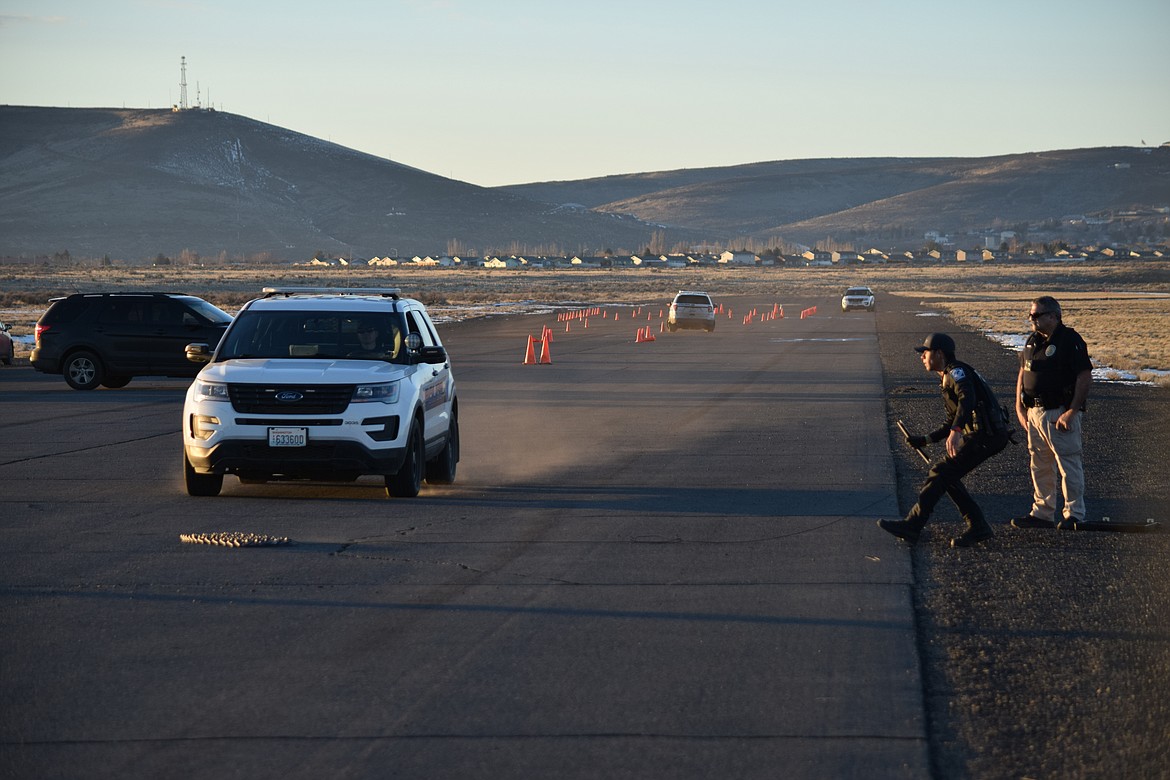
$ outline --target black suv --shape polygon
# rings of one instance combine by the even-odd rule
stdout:
[[[135,376],[193,377],[202,366],[188,361],[184,350],[187,344],[195,342],[217,344],[232,317],[206,301],[190,295],[143,292],[76,294],[52,300],[49,308],[36,324],[35,347],[30,356],[31,365],[40,372],[63,375],[68,385],[78,390],[90,390],[100,385],[110,388],[124,387]]]

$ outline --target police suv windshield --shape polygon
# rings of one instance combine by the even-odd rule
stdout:
[[[244,311],[238,317],[221,342],[216,361],[249,358],[335,359],[379,360],[397,363],[407,363],[407,351],[403,346],[403,329],[399,315],[388,312],[270,311]]]

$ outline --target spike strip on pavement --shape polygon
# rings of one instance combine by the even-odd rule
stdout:
[[[215,532],[207,533],[180,534],[181,543],[200,544],[233,547],[244,547],[273,546],[290,544],[291,540],[287,537],[281,537],[239,532]]]

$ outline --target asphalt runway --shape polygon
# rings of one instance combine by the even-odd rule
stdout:
[[[460,396],[463,451],[456,485],[425,489],[418,499],[385,499],[380,482],[243,485],[230,476],[217,498],[189,498],[182,489],[179,425],[185,381],[138,379],[123,389],[81,393],[25,367],[0,370],[0,567],[4,597],[0,620],[0,774],[13,777],[502,777],[615,778],[925,777],[930,772],[908,553],[875,527],[876,518],[898,515],[874,315],[838,312],[832,300],[734,299],[713,333],[659,334],[659,309],[622,307],[566,325],[551,314],[494,318],[443,326]],[[234,549],[180,543],[180,533],[241,531],[293,538],[287,547]],[[528,336],[552,327],[551,365],[522,366]],[[635,330],[648,324],[656,341],[635,344]],[[785,318],[760,321],[781,303]],[[800,309],[816,304],[821,312],[801,320]]]

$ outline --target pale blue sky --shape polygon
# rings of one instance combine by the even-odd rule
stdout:
[[[892,156],[978,156],[1094,146],[1157,145],[1170,139],[1170,3],[1165,0],[968,0],[811,0],[799,3],[782,0],[496,0],[0,0],[0,104],[87,107],[167,107],[179,101],[180,57],[187,57],[188,99],[237,113],[440,174],[485,186],[801,158]]]

